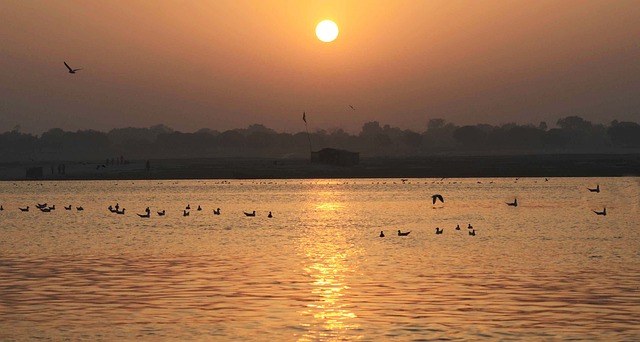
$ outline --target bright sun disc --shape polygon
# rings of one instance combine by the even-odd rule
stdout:
[[[318,39],[324,42],[330,42],[336,39],[338,35],[339,31],[338,27],[333,21],[329,20],[324,20],[319,23],[316,27],[316,34]]]

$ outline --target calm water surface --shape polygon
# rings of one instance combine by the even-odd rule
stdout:
[[[545,178],[511,179],[411,179],[404,183],[398,179],[230,181],[146,181],[0,182],[0,266],[0,340],[282,340],[286,341],[349,340],[567,340],[640,340],[640,178]],[[127,211],[125,215],[112,214],[106,208],[117,203]],[[45,202],[57,209],[43,214],[33,206]],[[431,204],[431,194],[442,193],[446,203]],[[136,216],[148,206],[152,209],[150,219]],[[410,236],[398,237],[396,230],[411,231]],[[607,217],[591,212],[607,207]],[[182,216],[187,203],[192,207],[189,217]],[[256,217],[246,217],[242,212],[256,210]],[[518,208],[505,205],[518,197]],[[600,183],[601,193],[587,191]],[[435,235],[435,227],[445,228],[443,235]],[[469,223],[478,235],[467,234]],[[20,212],[18,208],[30,206],[30,212]],[[164,208],[165,217],[154,214]],[[223,215],[212,214],[219,206]],[[75,210],[63,210],[70,203]]]

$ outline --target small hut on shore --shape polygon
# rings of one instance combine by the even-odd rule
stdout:
[[[350,151],[331,148],[325,148],[318,151],[311,152],[311,162],[338,166],[351,166],[359,164],[359,153]]]

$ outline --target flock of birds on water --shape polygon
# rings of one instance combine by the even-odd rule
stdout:
[[[50,212],[56,209],[55,205],[48,206],[47,203],[38,203],[34,206],[42,212]],[[109,205],[107,209],[112,213],[123,215],[125,214],[125,208],[120,209],[120,204],[116,202],[115,206]],[[444,204],[444,197],[440,194],[434,194],[432,197],[432,204],[434,205],[439,201]],[[144,214],[136,213],[140,218],[151,218],[151,212],[150,207],[147,207]],[[186,217],[190,215],[191,206],[188,203],[182,212],[182,216]],[[469,223],[467,228],[469,236],[476,236],[476,232],[473,226]],[[596,215],[603,216],[608,214],[605,206],[602,211],[592,210]],[[516,197],[513,202],[505,202],[506,205],[512,207],[518,207],[518,202]],[[244,215],[248,217],[256,217],[256,210],[249,212],[243,211]],[[598,183],[595,188],[586,188],[591,192],[596,193],[600,193],[600,187]],[[401,230],[397,230],[397,236],[408,236],[412,231],[402,232]],[[444,228],[435,227],[435,235],[440,235],[444,233]],[[22,212],[28,212],[31,207],[27,206],[17,208]],[[213,215],[221,215],[221,208],[217,208],[213,210]],[[166,216],[166,212],[164,209],[156,212],[158,216]],[[65,210],[70,211],[74,209],[72,205],[64,206]],[[76,211],[82,211],[85,209],[81,206],[75,206]],[[270,210],[267,217],[272,219],[274,216]],[[384,231],[380,231],[379,238],[385,237]],[[198,205],[195,211],[203,211],[202,207]],[[455,230],[462,230],[459,224],[455,226]],[[0,205],[0,211],[4,211],[3,205]],[[408,180],[402,179],[403,184]]]
[[[55,205],[48,206],[48,203],[38,203],[34,206],[42,212],[50,212],[56,210]],[[119,202],[114,205],[109,205],[107,209],[112,213],[123,215],[125,214],[126,208],[120,209]],[[144,214],[136,213],[140,218],[151,218],[151,212],[150,207],[147,207]],[[190,216],[191,207],[188,203],[183,211],[182,216]],[[246,217],[254,217],[257,215],[255,210],[251,212],[243,212]],[[30,206],[17,208],[22,212],[29,212]],[[219,208],[213,210],[213,215],[221,215],[221,209]],[[166,216],[166,210],[157,211],[158,216]],[[64,210],[70,211],[74,209],[72,205],[64,206]],[[75,207],[76,211],[82,211],[85,209],[81,206]],[[273,214],[270,210],[266,217],[273,218]],[[195,211],[202,211],[202,208],[199,204]],[[0,204],[0,211],[4,211],[4,207]]]

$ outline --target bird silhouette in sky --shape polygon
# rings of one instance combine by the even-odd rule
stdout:
[[[66,62],[67,61],[63,62],[65,66],[66,66],[69,71],[68,72],[72,74],[75,74],[77,70],[78,71],[83,69],[81,68],[72,69]]]
[[[444,199],[443,199],[442,195],[438,194],[434,194],[433,196],[432,194],[432,200],[434,205],[438,199],[439,200],[443,203],[444,203]]]

